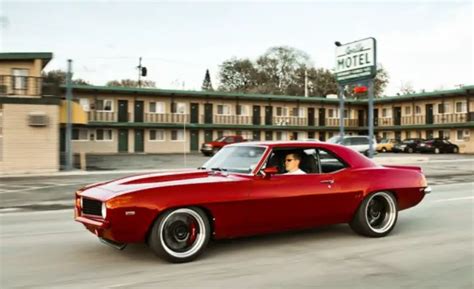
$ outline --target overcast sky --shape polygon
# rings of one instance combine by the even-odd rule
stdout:
[[[160,88],[183,89],[200,89],[206,68],[210,69],[213,85],[217,86],[219,64],[232,57],[254,59],[273,46],[286,45],[300,49],[311,55],[315,67],[334,68],[335,51],[334,41],[347,42],[371,36],[377,39],[378,60],[390,74],[390,83],[385,93],[390,96],[399,91],[401,83],[410,82],[416,90],[452,89],[459,84],[473,84],[473,5],[471,1],[364,1],[260,2],[193,2],[79,1],[0,1],[0,47],[3,52],[54,52],[54,57],[45,70],[66,69],[66,59],[71,58],[74,62],[74,76],[102,86],[108,80],[138,77],[136,68],[140,55],[149,72],[147,79],[155,81]]]

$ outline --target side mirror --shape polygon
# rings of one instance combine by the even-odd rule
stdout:
[[[265,178],[269,178],[270,176],[278,173],[278,168],[276,167],[268,167],[264,169],[260,172],[262,172],[262,176]]]

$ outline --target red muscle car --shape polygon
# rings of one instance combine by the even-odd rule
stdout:
[[[192,260],[202,253],[210,239],[220,239],[307,228],[329,224],[348,223],[355,232],[370,237],[381,237],[387,235],[395,226],[399,211],[415,206],[431,191],[420,168],[409,166],[381,166],[353,150],[340,145],[318,142],[246,142],[226,146],[197,170],[170,171],[137,175],[88,186],[76,191],[75,220],[81,223],[104,242],[122,250],[128,243],[146,242],[157,255],[173,262],[184,262]],[[285,157],[291,154],[300,156],[299,168],[306,174],[285,174],[285,163],[292,160]]]

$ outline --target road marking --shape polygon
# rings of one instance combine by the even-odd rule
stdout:
[[[466,197],[452,198],[446,199],[436,200],[431,201],[433,202],[439,202],[454,201],[463,200],[474,199],[474,196],[468,196],[470,197]]]

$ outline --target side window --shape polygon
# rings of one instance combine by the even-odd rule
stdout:
[[[344,138],[342,144],[346,146],[349,145],[353,145],[352,140],[352,138],[346,138],[345,140]]]
[[[330,173],[346,168],[347,166],[330,152],[322,149],[318,149],[318,158],[317,158],[319,162],[318,165],[320,168],[320,172],[323,173]]]

